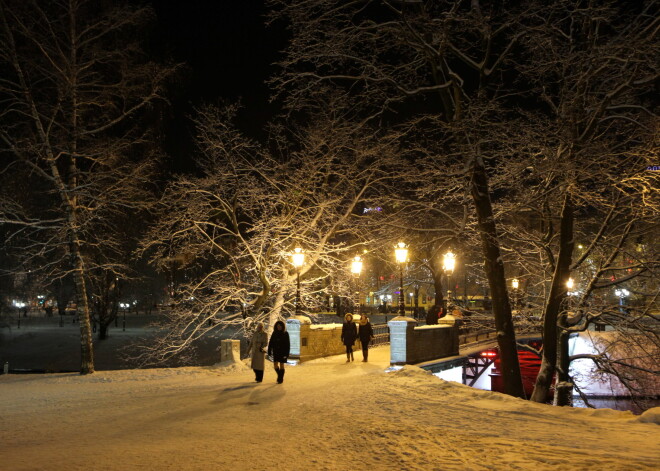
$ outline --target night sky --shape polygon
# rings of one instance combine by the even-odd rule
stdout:
[[[238,123],[242,130],[253,137],[263,138],[263,125],[277,112],[277,106],[269,103],[269,91],[265,81],[276,69],[271,64],[277,59],[278,53],[285,45],[283,27],[266,27],[264,15],[266,10],[263,0],[150,0],[157,16],[156,28],[151,34],[152,47],[157,59],[166,59],[187,64],[180,80],[169,95],[172,104],[170,121],[166,130],[166,151],[171,155],[174,172],[189,169],[189,155],[192,149],[190,138],[190,117],[194,107],[206,103],[218,103],[224,100],[233,102],[240,99],[244,107]]]

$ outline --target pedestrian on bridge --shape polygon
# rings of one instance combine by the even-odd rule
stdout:
[[[256,329],[252,336],[248,350],[251,357],[251,366],[255,374],[255,382],[262,382],[264,373],[266,349],[268,345],[268,338],[266,333],[264,330],[264,326],[263,322],[258,322]]]
[[[369,343],[374,339],[373,330],[372,326],[367,316],[363,314],[359,321],[359,330],[358,334],[361,344],[363,356],[363,362],[368,362],[368,353]]]
[[[346,348],[347,359],[347,363],[354,360],[353,351],[353,346],[358,336],[357,326],[353,321],[353,315],[348,312],[345,316],[345,322],[342,327],[341,339]]]
[[[274,368],[277,374],[277,383],[282,384],[285,372],[284,365],[286,364],[290,351],[290,340],[289,335],[286,331],[285,325],[283,321],[279,320],[275,324],[273,333],[268,344],[268,355],[272,355],[274,364]]]

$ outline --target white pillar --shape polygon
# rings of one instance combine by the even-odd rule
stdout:
[[[235,362],[240,362],[240,340],[226,339],[221,341],[221,349],[220,362],[226,362],[230,361]]]

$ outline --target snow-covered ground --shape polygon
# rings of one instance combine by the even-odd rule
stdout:
[[[660,470],[660,407],[637,417],[628,412],[563,408],[536,404],[442,380],[415,367],[406,367],[397,372],[385,373],[389,358],[388,346],[371,350],[370,363],[361,363],[361,354],[356,352],[356,363],[346,364],[343,356],[322,359],[288,368],[283,385],[276,384],[273,370],[267,370],[264,383],[254,383],[251,370],[244,365],[167,369],[103,371],[87,376],[68,374],[0,376],[0,470],[359,470],[363,469],[432,470]]]

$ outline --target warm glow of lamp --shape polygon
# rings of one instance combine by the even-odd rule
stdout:
[[[519,280],[516,278],[515,277],[512,281],[512,288],[514,289],[518,289],[519,287]]]
[[[303,266],[305,258],[305,255],[301,247],[296,247],[292,255],[292,264],[297,268],[299,268]]]
[[[399,242],[395,247],[395,256],[397,263],[403,263],[407,262],[408,256],[408,250],[407,245],[403,242]]]
[[[351,263],[351,270],[352,274],[357,275],[355,276],[360,275],[361,272],[363,267],[363,262],[360,256],[359,255],[354,257]]]
[[[574,280],[571,278],[569,278],[566,283],[566,286],[568,290],[569,290],[573,289],[574,285]]]
[[[443,269],[447,272],[453,272],[455,267],[456,257],[457,256],[450,251],[448,251],[444,256],[443,265]]]

